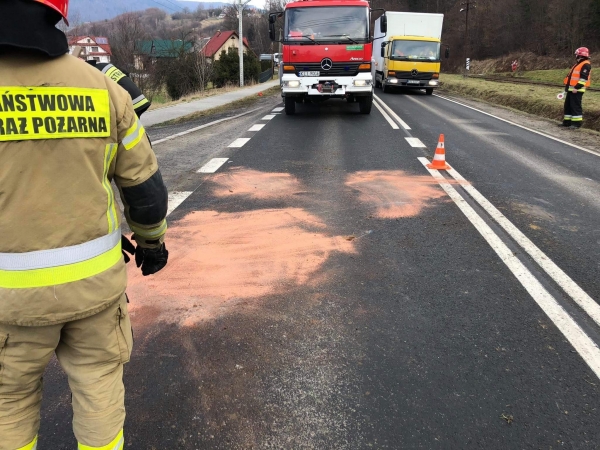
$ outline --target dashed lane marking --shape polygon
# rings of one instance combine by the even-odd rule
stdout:
[[[239,148],[243,147],[246,143],[250,141],[250,138],[237,138],[236,140],[231,143],[228,147],[231,148]]]
[[[214,173],[224,164],[228,161],[228,158],[214,158],[211,160],[203,166],[196,172],[198,173]]]
[[[184,191],[180,192],[176,191],[168,194],[168,205],[167,216],[168,216],[188,198],[192,193],[192,191]]]
[[[220,123],[238,118],[249,114],[259,110],[260,108],[255,109],[251,110],[238,115],[233,116],[224,118],[184,131],[152,142],[153,145],[157,145],[162,143],[200,130]]]
[[[265,127],[265,124],[256,124],[252,126],[248,131],[253,132],[263,130],[261,129]]]
[[[596,375],[600,379],[600,350],[596,344],[535,277],[501,239],[456,190],[448,182],[438,171],[426,167],[429,162],[426,158],[420,156],[419,160],[487,242],[540,307],[567,339]]]
[[[588,294],[543,252],[473,186],[455,170],[452,169],[447,171],[454,179],[460,182],[462,187],[533,259],[587,314],[600,326],[600,305],[593,300]]]
[[[284,107],[278,107],[276,108],[275,108],[271,111],[276,112],[280,112],[284,110]]]
[[[459,105],[504,122],[550,139],[583,151],[592,154],[596,156],[600,156],[599,152],[582,147],[560,139],[542,132],[538,131],[516,123],[506,119],[501,118],[497,116],[467,105],[451,99],[440,95],[434,94],[435,96],[439,98]]]
[[[375,98],[376,102],[380,103],[383,108],[406,130],[411,130],[410,126],[399,117],[385,102],[375,95],[374,96],[374,100]]]
[[[426,147],[420,139],[412,137],[405,137],[405,138],[410,145],[414,148],[426,148]]]
[[[269,115],[267,115],[262,118],[261,120],[267,120],[265,121],[271,120],[277,116],[273,114]]]
[[[374,105],[380,112],[393,129],[399,129],[399,127],[392,119],[382,108],[377,102],[373,102]]]

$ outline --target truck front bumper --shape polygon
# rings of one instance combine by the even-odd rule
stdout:
[[[282,96],[321,96],[325,97],[368,96],[372,94],[373,90],[373,80],[370,72],[364,72],[352,77],[341,77],[337,76],[331,77],[324,76],[316,77],[299,77],[294,74],[283,74],[281,81]],[[330,92],[326,86],[332,86],[333,90]]]
[[[389,77],[385,82],[390,86],[394,86],[420,89],[427,88],[435,88],[439,87],[439,80],[422,80],[402,79],[393,77]]]

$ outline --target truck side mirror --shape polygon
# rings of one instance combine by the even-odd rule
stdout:
[[[275,13],[270,13],[269,16],[269,24],[275,24],[277,16],[277,14]]]
[[[445,51],[445,57],[447,60],[450,56],[450,51],[448,46]]]
[[[384,14],[385,15],[381,16],[380,29],[381,33],[386,34],[387,32],[387,16]]]
[[[269,36],[271,40],[271,41],[275,41],[275,23],[270,21],[271,17],[270,16],[269,21]]]

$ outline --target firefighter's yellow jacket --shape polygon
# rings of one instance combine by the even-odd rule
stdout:
[[[120,216],[110,183],[114,180],[125,206],[125,215],[139,245],[150,247],[162,242],[166,229],[167,194],[153,150],[135,113],[128,93],[96,69],[69,55],[51,59],[42,56],[3,54],[0,58],[0,323],[29,326],[48,325],[80,319],[98,313],[118,300],[125,290],[127,279],[121,248]]]

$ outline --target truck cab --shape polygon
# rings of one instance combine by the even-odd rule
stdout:
[[[434,89],[439,86],[439,77],[441,62],[440,56],[441,44],[439,39],[415,36],[391,36],[388,41],[384,42],[381,48],[383,56],[383,68],[376,76],[375,84],[385,92],[390,87],[425,89],[427,95],[431,95]]]

